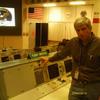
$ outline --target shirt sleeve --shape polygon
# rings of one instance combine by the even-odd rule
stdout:
[[[71,46],[70,48],[71,44],[71,41],[68,41],[62,50],[58,52],[55,54],[53,55],[55,56],[50,57],[49,60],[51,62],[61,60],[67,57],[67,56],[71,56],[71,48],[70,50]]]

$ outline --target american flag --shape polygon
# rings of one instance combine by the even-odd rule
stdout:
[[[42,7],[36,7],[35,9],[34,7],[34,12],[29,12],[28,14],[28,18],[31,19],[43,19],[43,12],[44,12]]]

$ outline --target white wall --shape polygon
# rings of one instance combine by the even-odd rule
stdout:
[[[74,6],[58,7],[53,7],[43,8],[44,12],[43,15],[43,19],[39,20],[40,19],[34,19],[28,18],[28,7],[33,7],[34,9],[34,6],[30,5],[32,6],[27,6],[27,9],[25,11],[27,12],[26,17],[27,17],[25,21],[24,22],[23,27],[24,25],[23,30],[23,48],[25,49],[34,48],[35,42],[35,34],[36,36],[35,27],[35,23],[41,23],[43,22],[48,23],[49,28],[48,29],[48,40],[57,41],[61,41],[63,38],[70,39],[76,36],[77,36],[77,35],[74,29],[73,24],[74,20],[78,17],[80,17],[80,13],[82,10],[86,10],[87,12],[87,17],[91,19],[92,22],[93,14],[93,5],[78,6]],[[56,15],[56,16],[53,15],[57,14]],[[52,18],[53,17],[55,18]]]
[[[55,41],[61,41],[63,38],[70,39],[76,36],[77,36],[77,35],[74,29],[73,24],[76,18],[79,17],[80,17],[80,13],[82,10],[86,10],[87,14],[87,17],[91,19],[92,22],[93,14],[93,5],[86,5],[84,6],[74,6],[58,7],[53,7],[43,8],[44,12],[43,15],[43,19],[40,20],[36,19],[32,19],[28,18],[28,17],[27,15],[27,20],[25,22],[23,30],[26,35],[23,36],[23,48],[34,48],[35,42],[35,34],[36,36],[35,27],[35,23],[41,23],[43,22],[48,23],[49,28],[48,29],[48,40]],[[30,7],[29,5],[28,7]],[[33,42],[34,40],[34,44]]]
[[[5,48],[11,48],[9,47],[13,48],[20,49],[22,48],[22,37],[20,36],[0,36],[0,49]]]

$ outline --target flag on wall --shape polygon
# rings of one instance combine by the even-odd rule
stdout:
[[[42,7],[37,7],[35,8],[29,8],[28,11],[28,18],[31,19],[43,19],[43,12],[44,12]]]

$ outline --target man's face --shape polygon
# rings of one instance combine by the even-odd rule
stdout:
[[[91,29],[89,29],[86,25],[82,25],[78,27],[77,26],[76,31],[78,36],[83,42],[87,41],[90,37],[91,33]]]

